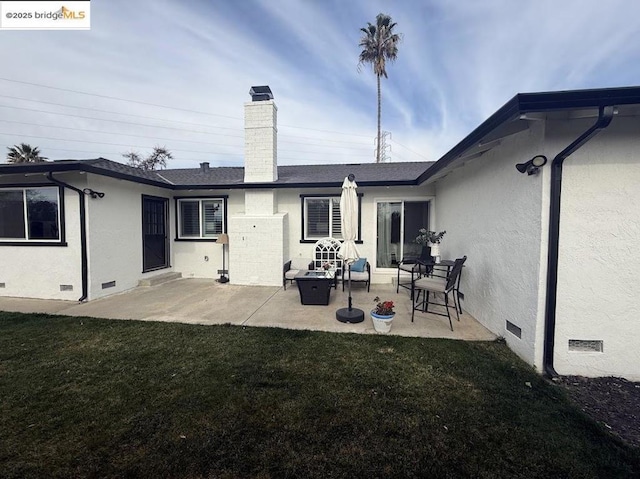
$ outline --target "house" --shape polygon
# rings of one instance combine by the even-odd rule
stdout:
[[[140,170],[104,159],[59,161],[39,164],[0,165],[0,296],[91,300],[135,287],[140,280],[171,271],[187,277],[219,278],[225,252],[231,284],[280,286],[282,265],[288,258],[303,264],[310,259],[310,246],[320,237],[340,235],[338,202],[343,178],[353,172],[359,187],[359,251],[371,261],[373,283],[391,283],[398,260],[417,251],[413,241],[419,227],[448,231],[441,248],[444,257],[468,256],[462,280],[465,309],[495,334],[501,335],[518,355],[541,371],[553,374],[614,375],[640,380],[638,342],[640,330],[636,297],[640,295],[640,285],[634,280],[640,261],[634,247],[640,238],[640,191],[639,131],[640,88],[619,88],[517,95],[436,162],[287,166],[277,166],[277,109],[269,89],[254,88],[251,102],[245,103],[245,163],[243,168],[212,167],[203,162],[198,169]],[[228,250],[214,240],[225,231],[229,237]]]

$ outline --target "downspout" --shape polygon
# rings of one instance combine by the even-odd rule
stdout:
[[[84,302],[88,296],[88,260],[87,243],[86,206],[85,195],[90,195],[94,198],[102,198],[104,194],[88,189],[82,190],[54,178],[52,172],[48,172],[47,175],[48,180],[61,187],[70,189],[78,193],[79,197],[80,215],[80,230],[81,252],[81,264],[82,286],[82,296],[77,300],[80,302]]]
[[[559,245],[560,230],[561,196],[563,163],[565,159],[581,147],[602,130],[608,127],[613,117],[614,111],[614,106],[600,106],[597,121],[556,156],[551,165],[551,179],[550,202],[548,248],[547,279],[546,287],[547,295],[546,299],[543,367],[546,374],[551,377],[559,376],[553,365],[556,316]]]

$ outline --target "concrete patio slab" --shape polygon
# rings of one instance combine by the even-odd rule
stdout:
[[[284,290],[280,287],[239,286],[230,284],[222,284],[206,279],[181,279],[149,287],[139,287],[127,292],[81,304],[76,302],[11,298],[0,298],[0,311],[34,312],[115,319],[130,319],[190,323],[195,324],[229,324],[250,326],[370,334],[376,334],[368,312],[375,306],[374,299],[377,295],[383,300],[390,300],[396,303],[396,314],[390,334],[400,336],[446,338],[466,340],[492,340],[497,337],[466,313],[462,314],[459,322],[454,319],[454,332],[450,330],[447,318],[427,313],[416,312],[415,321],[411,323],[411,304],[408,291],[403,290],[397,293],[392,285],[373,285],[369,293],[360,285],[354,286],[352,293],[353,306],[365,311],[365,321],[357,324],[345,324],[336,320],[335,311],[348,306],[348,293],[341,290],[341,286],[331,292],[330,302],[328,306],[301,305],[298,289],[295,285]]]

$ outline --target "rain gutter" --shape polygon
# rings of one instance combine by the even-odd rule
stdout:
[[[613,117],[615,107],[610,106],[600,106],[598,118],[594,124],[577,138],[556,156],[551,165],[551,182],[549,220],[548,251],[545,320],[543,364],[544,373],[551,377],[559,376],[554,367],[554,355],[557,297],[557,290],[558,270],[562,181],[563,163],[569,156],[581,147],[602,130],[608,127]]]
[[[99,193],[87,188],[82,190],[59,180],[53,177],[53,172],[49,171],[47,175],[48,180],[57,185],[63,188],[67,188],[74,191],[79,194],[80,216],[80,231],[81,255],[82,296],[78,300],[80,303],[86,301],[88,297],[88,261],[87,238],[86,209],[86,204],[85,195],[89,195],[93,198],[102,198],[105,193]]]

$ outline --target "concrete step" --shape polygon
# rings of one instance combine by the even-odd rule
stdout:
[[[177,279],[182,278],[182,273],[176,272],[168,272],[140,280],[138,284],[140,286],[147,287],[156,285]]]

